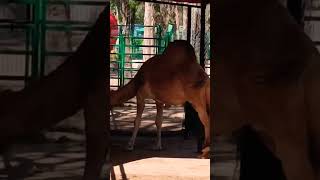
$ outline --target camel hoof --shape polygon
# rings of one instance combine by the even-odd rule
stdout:
[[[205,159],[209,159],[210,149],[210,147],[206,147],[202,150],[202,154],[198,156],[198,158]]]
[[[197,156],[199,159],[209,159],[209,154],[207,153],[202,153],[201,155]]]

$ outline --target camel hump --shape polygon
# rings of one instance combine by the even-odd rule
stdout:
[[[192,62],[197,62],[195,51],[193,47],[188,41],[184,40],[176,40],[174,41],[169,43],[167,47],[163,53],[163,56],[171,57],[175,57],[173,58],[167,58],[170,59],[175,61],[175,63]]]
[[[194,88],[201,88],[205,86],[208,80],[208,78],[207,74],[206,74],[201,71],[200,70],[197,74],[195,81],[193,85]]]
[[[190,87],[195,88],[200,88],[204,87],[209,77],[202,67],[198,64],[189,64],[180,68],[183,69],[181,76],[182,75],[184,78],[184,83],[189,84]]]

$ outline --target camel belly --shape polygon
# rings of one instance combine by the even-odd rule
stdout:
[[[153,87],[149,84],[145,84],[139,91],[139,95],[143,97],[145,98],[143,99],[152,99],[158,102],[165,104],[176,105],[180,105],[186,102],[187,101],[186,98],[184,90],[176,84],[174,85],[170,83],[167,83],[170,85],[164,85],[166,86],[160,85],[154,85]]]

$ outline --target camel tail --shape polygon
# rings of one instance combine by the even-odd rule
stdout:
[[[142,84],[143,82],[141,73],[138,72],[134,78],[128,83],[122,87],[115,91],[111,91],[110,94],[110,105],[113,106],[121,104],[136,96],[137,92],[139,88]]]

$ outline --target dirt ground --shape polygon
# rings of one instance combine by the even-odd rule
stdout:
[[[210,160],[203,160],[197,159],[198,153],[196,153],[196,141],[194,138],[184,139],[181,132],[182,126],[182,121],[184,117],[183,108],[179,107],[172,107],[164,111],[163,134],[162,142],[165,150],[159,151],[155,151],[151,149],[155,142],[156,128],[154,124],[155,115],[155,111],[152,104],[147,106],[144,114],[141,126],[136,142],[135,150],[131,152],[125,151],[124,147],[131,136],[136,109],[134,105],[127,105],[126,107],[114,108],[114,117],[111,121],[112,137],[111,164],[106,164],[104,169],[111,168],[111,179],[116,180],[120,179],[141,180],[152,179],[157,180],[163,179],[167,180],[180,179],[206,180],[210,178],[210,164]],[[24,144],[15,145],[12,149],[14,155],[13,160],[14,169],[10,172],[16,179],[33,180],[76,180],[80,179],[83,171],[85,154],[83,129],[84,125],[81,112],[66,122],[46,133],[46,140],[40,143]],[[229,180],[235,169],[234,162],[234,145],[224,142],[220,142],[215,149],[215,161],[211,163],[212,168],[211,175],[215,180]],[[0,180],[8,179],[1,160],[0,165]],[[104,177],[106,177],[107,170],[103,170]],[[148,172],[145,168],[149,168]]]

